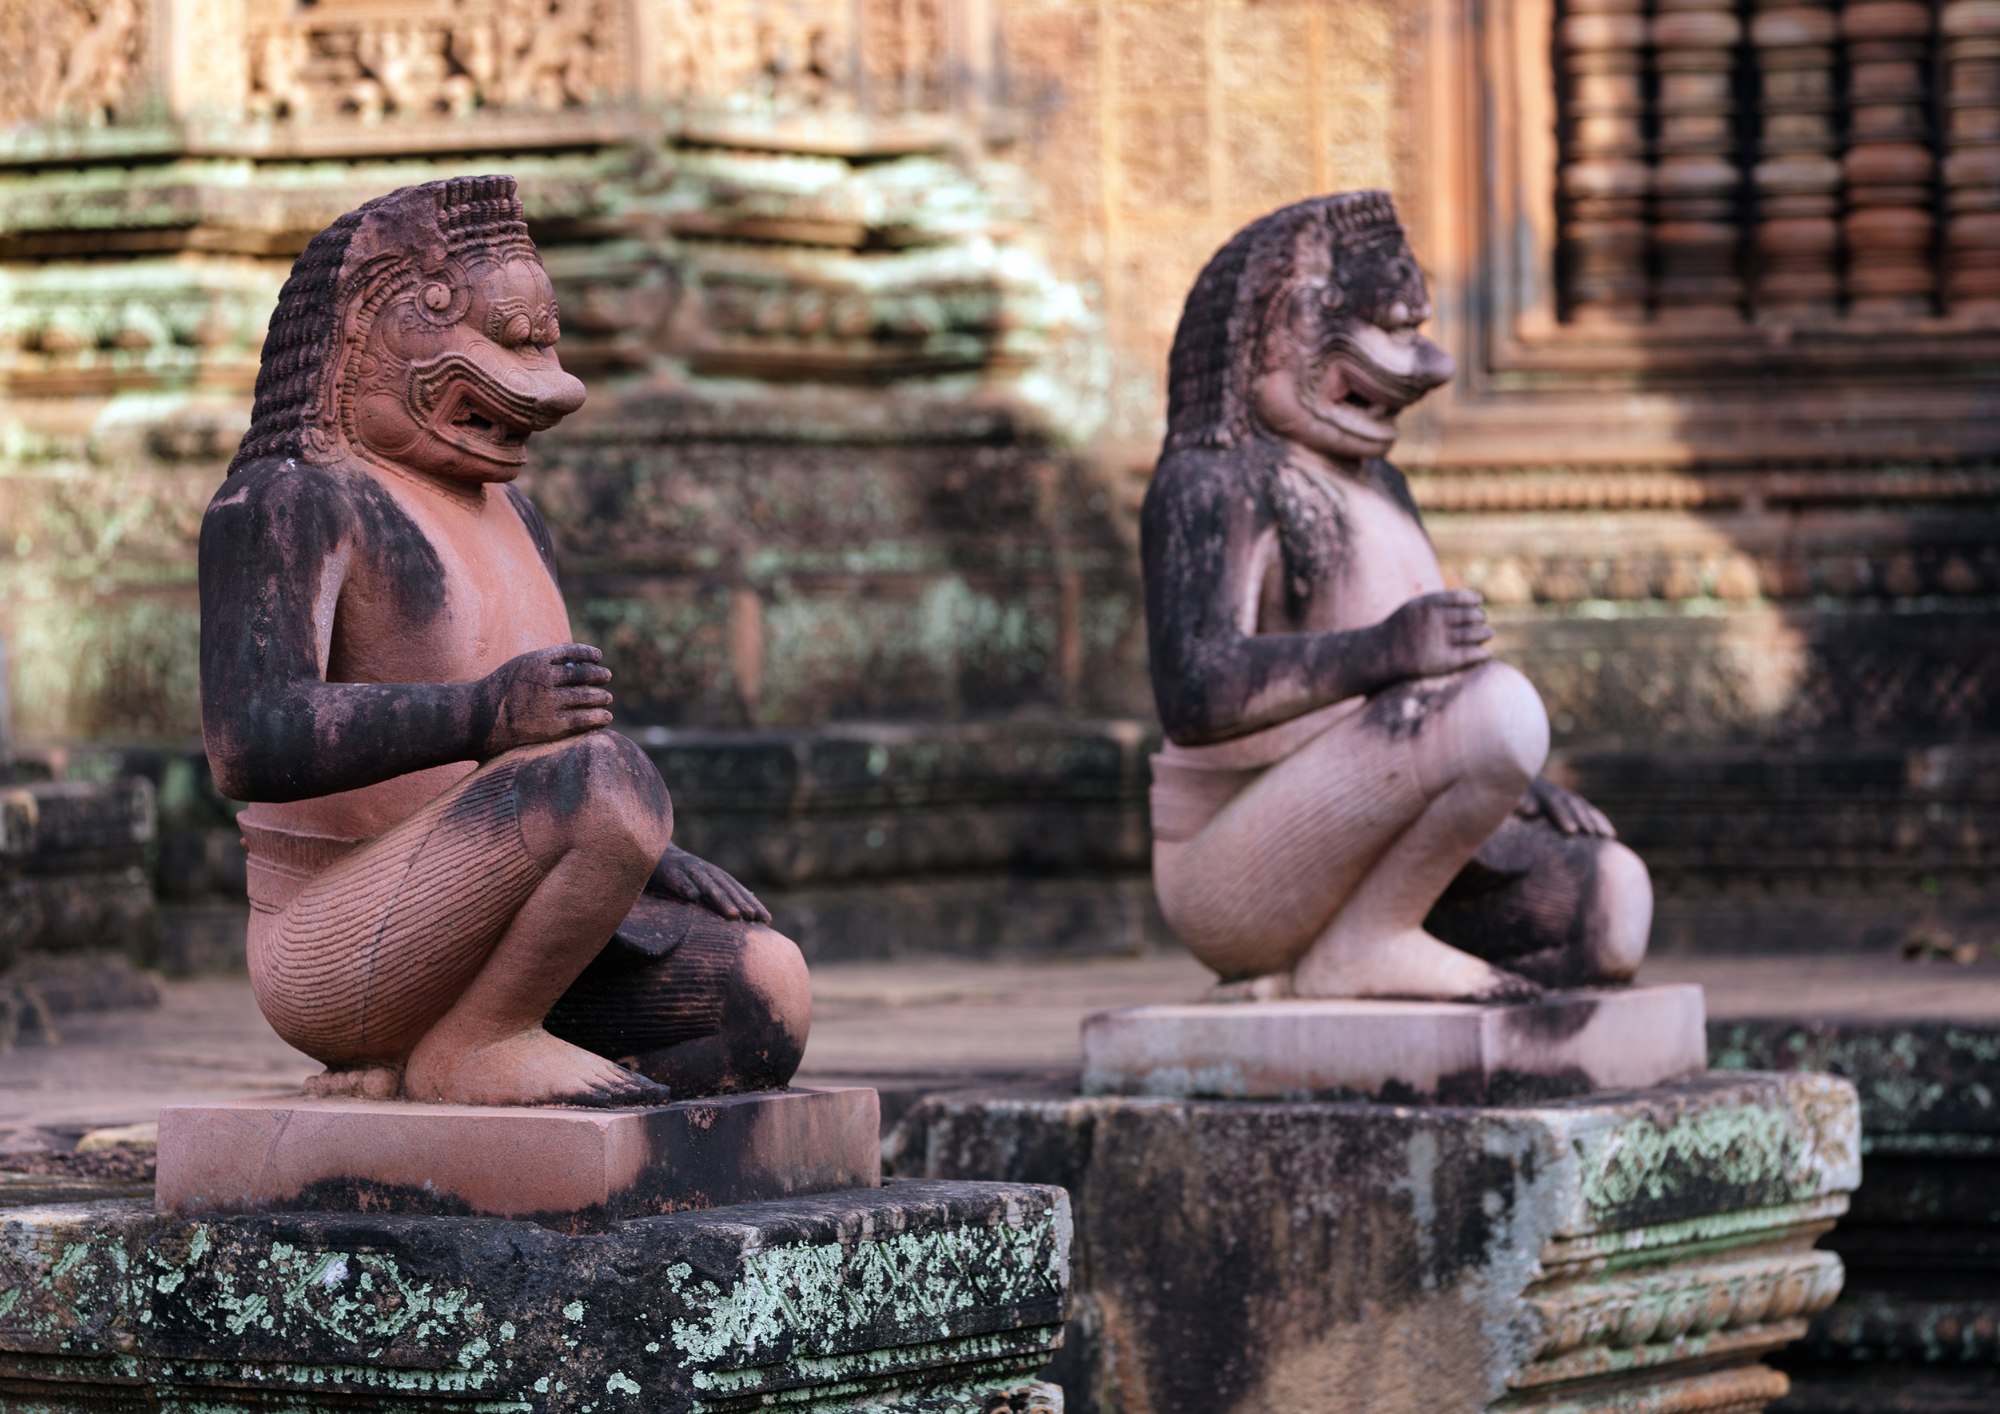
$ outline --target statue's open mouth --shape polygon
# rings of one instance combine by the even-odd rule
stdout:
[[[503,449],[509,449],[524,446],[532,429],[499,421],[469,405],[463,407],[452,419],[450,425],[465,435]]]
[[[1396,438],[1398,414],[1450,377],[1450,365],[1439,350],[1434,360],[1423,346],[1407,349],[1390,345],[1370,326],[1334,332],[1325,349],[1318,379],[1321,395],[1313,415],[1355,438],[1387,447]],[[1408,367],[1391,366],[1392,358]]]
[[[528,436],[555,424],[570,408],[555,397],[541,398],[501,383],[476,360],[454,351],[411,368],[411,405],[441,439],[467,453],[499,465],[517,467],[525,464]]]

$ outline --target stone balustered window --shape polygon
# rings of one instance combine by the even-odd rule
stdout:
[[[1933,321],[1989,325],[2000,318],[2000,0],[1558,0],[1552,16],[1558,169],[1556,189],[1558,316],[1564,323],[1707,327],[1747,320],[1780,321],[1805,328],[1848,320],[1879,327]]]
[[[1465,371],[1424,415],[1422,453],[1439,466],[1514,466],[1549,458],[1577,467],[1961,466],[2000,458],[2000,421],[1991,411],[2000,356],[2000,0],[1419,0],[1424,28],[1411,71],[1416,117],[1405,188],[1417,243],[1431,273],[1440,331]]]

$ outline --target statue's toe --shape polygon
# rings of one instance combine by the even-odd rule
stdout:
[[[617,1079],[601,1082],[576,1095],[559,1097],[554,1103],[585,1108],[618,1108],[662,1105],[671,1102],[674,1094],[669,1087],[628,1070],[629,1079]]]
[[[1492,984],[1465,998],[1466,1001],[1493,1004],[1503,1004],[1536,1001],[1547,995],[1547,989],[1540,984],[1526,977],[1499,969],[1495,969],[1497,975]]]

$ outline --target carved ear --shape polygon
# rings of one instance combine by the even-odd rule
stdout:
[[[434,327],[448,327],[457,323],[464,315],[471,300],[471,282],[464,269],[458,262],[446,260],[423,275],[417,285],[413,301],[418,317]]]

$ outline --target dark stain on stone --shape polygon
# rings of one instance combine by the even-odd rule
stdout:
[[[509,483],[504,486],[504,493],[527,529],[552,579],[557,577],[554,544],[545,519],[532,500],[515,484]]]
[[[1599,1008],[1599,1002],[1587,996],[1567,995],[1507,1006],[1500,1014],[1502,1027],[1509,1032],[1541,1042],[1555,1043],[1567,1040],[1581,1032],[1589,1023]]]
[[[1504,822],[1451,882],[1425,919],[1425,929],[1455,947],[1551,988],[1587,986],[1602,980],[1593,965],[1584,931],[1597,878],[1599,855],[1609,842],[1590,836],[1566,836],[1542,816],[1527,820],[1516,816]]]
[[[417,625],[430,625],[446,610],[443,567],[433,545],[388,492],[366,474],[356,472],[341,478],[352,511],[358,548],[380,580],[391,587],[397,608]]]
[[[1385,733],[1393,740],[1405,740],[1419,735],[1429,720],[1456,697],[1464,685],[1464,675],[1456,674],[1445,677],[1419,679],[1402,683],[1371,696],[1363,710],[1362,719],[1367,725]]]

